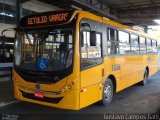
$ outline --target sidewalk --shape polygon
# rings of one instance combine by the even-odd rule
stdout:
[[[11,80],[7,80],[9,81],[0,81],[0,94],[1,92],[0,97],[0,103],[5,102],[13,101],[14,99],[14,95],[13,90],[14,92],[13,87],[13,81]]]

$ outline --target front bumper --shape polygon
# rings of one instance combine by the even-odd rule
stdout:
[[[22,85],[17,84],[15,80],[14,83],[14,94],[15,98],[21,101],[24,101],[38,104],[54,107],[65,109],[78,110],[80,109],[79,104],[79,90],[72,90],[72,89],[67,91],[63,93],[58,93],[57,95],[57,92],[39,91],[42,92],[44,94],[44,98],[38,98],[34,96],[34,92],[38,92],[36,90],[29,88],[22,87]]]

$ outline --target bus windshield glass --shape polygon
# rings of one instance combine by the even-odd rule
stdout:
[[[43,71],[50,71],[63,70],[69,67],[73,64],[73,34],[71,29],[53,29],[51,30],[45,30],[33,31],[21,32],[17,32],[16,37],[15,45],[14,62],[15,66],[26,70]]]

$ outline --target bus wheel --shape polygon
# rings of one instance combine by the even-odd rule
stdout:
[[[113,90],[113,83],[111,79],[109,78],[108,78],[105,83],[104,86],[102,94],[102,100],[100,102],[101,105],[105,106],[110,104],[112,100],[114,91]]]
[[[146,86],[148,75],[147,69],[146,71],[145,69],[144,76],[143,82],[142,80],[140,83],[140,85],[144,86],[145,84]]]

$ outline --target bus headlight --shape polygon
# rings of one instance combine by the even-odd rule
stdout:
[[[72,87],[72,85],[70,84],[68,84],[68,89],[71,89]]]
[[[72,89],[72,84],[70,84],[66,85],[66,86],[62,88],[61,92],[63,92],[63,93],[70,89]]]

